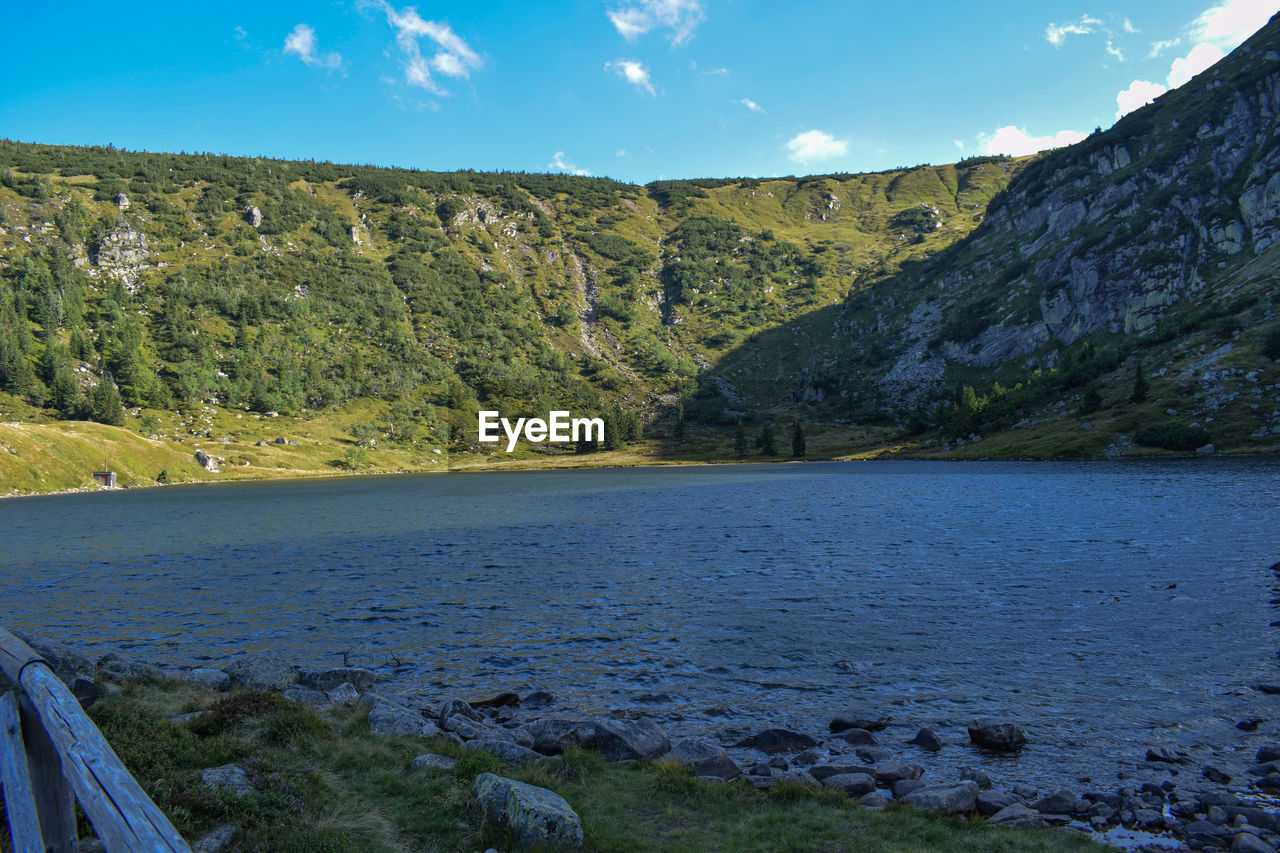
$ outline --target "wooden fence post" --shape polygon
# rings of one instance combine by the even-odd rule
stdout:
[[[3,790],[9,832],[15,853],[47,853],[44,842],[23,739],[17,700],[13,692],[6,692],[0,699],[0,786]]]

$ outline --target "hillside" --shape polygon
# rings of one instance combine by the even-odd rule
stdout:
[[[984,223],[969,236],[923,263],[912,263],[847,298],[841,305],[760,337],[718,367],[727,377],[751,374],[761,351],[784,354],[775,376],[792,380],[791,396],[830,416],[874,420],[889,413],[914,432],[946,442],[982,439],[975,455],[1119,454],[1144,446],[1184,451],[1206,443],[1247,452],[1280,449],[1280,332],[1277,269],[1280,264],[1280,19],[1274,19],[1239,49],[1192,81],[1076,145],[1044,155],[1021,172],[989,207]]]
[[[1079,144],[1032,158],[985,157],[873,174],[659,182],[644,186],[562,175],[425,171],[201,154],[157,154],[0,141],[0,420],[37,424],[90,420],[125,428],[182,455],[215,442],[224,465],[264,475],[278,467],[258,458],[284,424],[316,448],[289,470],[432,468],[490,452],[476,443],[476,411],[488,407],[519,416],[563,408],[607,418],[607,450],[642,441],[640,458],[728,459],[737,427],[802,419],[818,440],[811,454],[831,456],[890,447],[904,453],[997,456],[1111,455],[1193,449],[1207,443],[1235,453],[1280,450],[1280,325],[1275,294],[1280,248],[1280,22],[1274,20],[1219,65]],[[526,458],[573,451],[525,447]]]

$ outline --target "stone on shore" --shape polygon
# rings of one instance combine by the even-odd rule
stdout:
[[[1280,744],[1273,743],[1264,745],[1258,749],[1255,758],[1255,763],[1260,765],[1280,760]]]
[[[1021,802],[1016,796],[1009,792],[992,790],[980,790],[976,803],[977,811],[986,816],[991,816],[1008,807]]]
[[[989,775],[983,770],[979,768],[968,766],[960,767],[959,774],[960,779],[975,781],[979,786],[980,790],[988,789],[992,787],[992,781]]]
[[[924,768],[919,765],[896,759],[880,761],[876,763],[874,769],[875,778],[878,783],[890,785],[897,781],[918,779],[924,774]]]
[[[466,742],[464,749],[470,751],[485,751],[491,754],[504,764],[519,764],[542,760],[543,756],[535,751],[510,741],[491,738],[482,738]]]
[[[1269,843],[1246,831],[1242,831],[1234,836],[1231,848],[1232,853],[1276,853],[1276,846]]]
[[[380,699],[374,705],[368,716],[369,727],[375,734],[386,736],[401,736],[410,735],[424,737],[433,737],[441,733],[439,728],[420,713],[385,699]]]
[[[876,742],[873,734],[869,730],[861,728],[850,728],[844,730],[837,735],[838,737],[851,745],[857,746],[864,745],[874,745]]]
[[[671,751],[671,743],[667,735],[658,725],[647,717],[634,720],[601,719],[595,723],[594,732],[596,748],[609,761],[650,760],[664,755]]]
[[[1018,749],[1026,743],[1026,736],[1020,727],[1012,722],[992,720],[976,720],[968,726],[968,732],[972,743],[983,748],[999,751],[1012,751]]]
[[[595,727],[593,723],[555,718],[546,718],[528,722],[523,728],[532,737],[532,748],[543,755],[558,755],[570,748],[580,748],[589,749],[595,746]]]
[[[1041,813],[1021,803],[1014,802],[990,816],[989,821],[994,826],[1011,829],[1019,829],[1042,828],[1048,825]]]
[[[412,763],[412,769],[432,772],[451,772],[456,762],[453,758],[437,754],[429,753],[413,758]]]
[[[297,668],[284,662],[277,658],[263,655],[248,655],[235,660],[225,668],[234,686],[252,690],[269,690],[282,691],[299,682],[299,673]]]
[[[843,773],[826,777],[820,780],[823,787],[838,789],[843,791],[851,797],[858,797],[876,791],[876,781],[872,776],[862,773]]]
[[[582,846],[583,836],[580,818],[563,798],[549,790],[488,773],[478,776],[473,788],[485,815],[510,827],[519,844],[531,847],[578,848]]]
[[[474,708],[485,708],[518,707],[521,702],[520,697],[515,692],[505,691],[487,699],[475,700],[469,702],[470,706]]]
[[[206,667],[199,667],[183,673],[180,677],[185,680],[215,691],[222,692],[228,690],[231,685],[231,677],[222,670]]]
[[[330,702],[336,705],[347,707],[354,706],[360,698],[360,694],[357,688],[352,684],[348,682],[340,685],[328,691],[327,696]]]
[[[235,836],[237,829],[234,825],[225,825],[210,832],[198,839],[192,846],[192,853],[217,853],[227,848]]]
[[[896,800],[900,800],[908,794],[909,794],[929,786],[927,783],[920,779],[903,779],[892,783],[891,788],[893,795]]]
[[[360,693],[372,692],[375,687],[375,675],[370,670],[348,667],[319,670],[305,670],[300,673],[300,682],[304,685],[327,693],[334,690],[344,684],[350,684]]]
[[[979,789],[976,783],[970,780],[953,784],[929,786],[908,794],[903,798],[903,802],[912,806],[944,814],[967,814],[974,810]]]
[[[936,751],[940,750],[942,745],[940,740],[930,728],[925,727],[920,729],[914,737],[908,743],[918,746],[929,751]]]
[[[874,769],[868,766],[860,765],[819,765],[809,768],[809,772],[820,781],[831,776],[843,774],[864,774],[874,777]]]
[[[1041,814],[1056,814],[1072,816],[1080,810],[1080,802],[1075,793],[1068,788],[1060,788],[1031,803],[1031,807]]]
[[[699,777],[713,777],[728,781],[742,775],[742,770],[728,755],[723,748],[706,742],[688,738],[682,738],[673,742],[671,750],[665,758],[692,768]]]
[[[755,748],[769,754],[774,754],[784,752],[796,752],[819,745],[817,740],[808,735],[779,728],[771,728],[737,742],[734,746]]]
[[[1146,760],[1149,762],[1157,762],[1179,764],[1187,763],[1189,759],[1186,752],[1175,747],[1170,746],[1150,747],[1146,752]]]
[[[854,708],[834,718],[829,725],[829,730],[833,733],[838,733],[850,729],[863,729],[871,732],[880,731],[886,728],[891,720],[890,715],[867,708]]]
[[[285,689],[282,693],[283,698],[313,707],[321,707],[330,704],[328,696],[323,692],[303,686],[296,685]]]

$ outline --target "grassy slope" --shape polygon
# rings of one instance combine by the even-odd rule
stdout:
[[[319,713],[271,694],[244,692],[223,697],[187,684],[159,682],[131,685],[91,706],[90,713],[130,770],[185,836],[193,839],[227,823],[239,827],[231,851],[436,851],[515,847],[502,828],[486,822],[473,805],[470,782],[481,772],[492,771],[552,789],[566,798],[582,818],[587,850],[610,851],[920,851],[1078,851],[1103,849],[1073,831],[998,831],[979,821],[937,817],[908,809],[866,810],[840,794],[784,785],[762,793],[745,784],[700,783],[687,770],[660,763],[628,767],[607,765],[596,753],[578,753],[528,766],[502,768],[488,753],[465,753],[450,743],[372,736],[361,712],[336,709]],[[244,765],[258,790],[252,797],[215,793],[199,784],[199,770],[232,762]],[[460,758],[453,773],[435,774],[410,769],[411,758],[428,750]],[[191,722],[171,723],[172,716],[200,709],[214,712]]]

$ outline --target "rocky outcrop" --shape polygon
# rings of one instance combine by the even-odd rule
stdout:
[[[509,779],[490,773],[483,773],[474,782],[475,795],[485,815],[506,825],[520,844],[529,847],[580,848],[584,840],[580,818],[566,800],[550,790]]]
[[[120,280],[131,293],[136,292],[140,271],[145,268],[152,254],[144,235],[122,219],[114,229],[103,235],[91,253],[91,261],[98,270]]]

